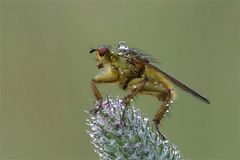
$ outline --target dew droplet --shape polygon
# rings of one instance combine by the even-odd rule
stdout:
[[[148,122],[148,118],[144,117],[144,121],[147,122]]]
[[[127,50],[128,48],[127,44],[125,43],[127,42],[121,41],[118,43],[118,49],[123,50]]]
[[[118,44],[118,48],[117,49],[118,55],[122,55],[126,54],[127,49],[128,51],[128,46],[127,45],[124,41],[120,41]]]
[[[90,133],[89,136],[92,138],[94,138],[94,134]]]

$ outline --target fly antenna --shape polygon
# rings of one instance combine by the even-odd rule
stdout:
[[[88,52],[90,53],[92,53],[98,50],[91,48],[92,49]]]

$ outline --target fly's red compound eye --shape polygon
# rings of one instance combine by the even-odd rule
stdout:
[[[99,55],[101,56],[101,57],[105,55],[106,52],[107,54],[108,48],[106,47],[102,47],[98,48]]]

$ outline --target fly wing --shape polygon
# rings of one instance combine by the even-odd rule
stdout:
[[[210,101],[205,97],[201,95],[195,91],[184,84],[171,76],[164,71],[150,64],[145,64],[157,71],[164,75],[166,78],[176,85],[183,90],[184,90],[198,98],[204,102],[208,104],[210,104]]]

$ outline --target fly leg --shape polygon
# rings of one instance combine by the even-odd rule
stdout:
[[[93,92],[96,99],[96,100],[101,101],[102,99],[102,97],[96,85],[96,83],[100,83],[94,79],[92,79],[91,83],[91,87]]]
[[[163,102],[160,108],[157,113],[154,117],[153,119],[154,125],[158,133],[162,139],[166,139],[162,133],[160,131],[159,126],[160,122],[168,110],[169,108],[169,104],[171,100],[172,100],[174,96],[174,92],[172,91],[170,86],[167,85],[163,82],[156,83],[156,84],[152,81],[148,81],[145,85],[143,89],[138,93],[143,94],[154,96],[158,98],[158,100],[162,101]]]
[[[91,83],[91,87],[93,92],[96,99],[99,103],[99,104],[98,108],[91,109],[90,112],[90,113],[95,114],[99,111],[100,108],[102,108],[102,97],[96,85],[97,81],[94,79],[92,79]]]
[[[125,97],[124,98],[123,100],[126,106],[125,107],[123,111],[122,118],[123,121],[124,119],[125,114],[128,104],[130,103],[131,99],[133,99],[136,94],[138,94],[144,87],[147,82],[147,78],[143,77],[145,78],[140,78],[134,79],[128,82],[130,83],[126,84],[128,85],[128,87],[131,91],[132,92]]]
[[[124,102],[127,106],[130,103],[131,99],[135,98],[133,97],[135,96],[144,88],[147,82],[148,81],[146,77],[142,78],[138,78],[133,80],[128,83],[128,87],[129,85],[131,89],[131,93],[127,95],[124,99]]]
[[[92,79],[91,83],[91,87],[93,92],[96,99],[96,100],[100,102],[99,108],[95,108],[90,111],[92,113],[96,113],[98,112],[101,107],[102,109],[102,99],[103,99],[99,90],[98,89],[96,84],[99,83],[113,83],[119,80],[119,76],[117,70],[115,69],[116,68],[110,67],[108,68],[103,72],[99,74],[93,79]]]
[[[159,126],[160,122],[163,118],[165,114],[169,108],[169,104],[171,99],[173,96],[171,92],[171,90],[168,90],[164,92],[159,92],[158,98],[160,98],[158,99],[163,101],[163,102],[160,108],[155,116],[154,115],[153,121],[156,129],[159,134],[164,141],[166,139],[164,135],[160,132]]]

